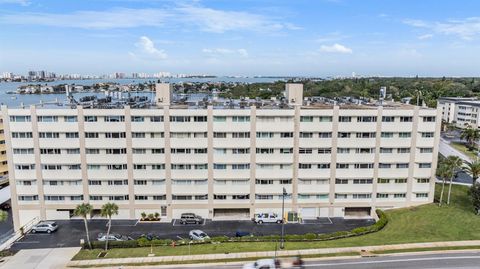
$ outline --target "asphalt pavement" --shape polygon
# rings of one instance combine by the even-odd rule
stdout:
[[[143,234],[152,233],[161,238],[170,239],[188,238],[188,231],[195,229],[199,229],[205,232],[210,236],[228,236],[233,237],[237,231],[247,232],[254,235],[281,235],[281,224],[256,224],[251,221],[217,221],[207,220],[202,224],[197,225],[193,224],[181,225],[174,221],[170,223],[142,223],[135,220],[113,220],[111,233],[116,233],[137,238]],[[40,233],[32,234],[30,233],[12,245],[12,250],[41,248],[70,247],[74,247],[79,246],[80,239],[86,238],[83,220],[58,220],[59,229],[52,234]],[[319,233],[328,233],[349,230],[359,227],[367,226],[374,223],[374,219],[360,219],[324,218],[304,224],[290,223],[285,225],[285,234],[292,234]],[[98,234],[106,232],[107,224],[107,220],[90,220],[88,225],[89,227],[91,240],[95,240]]]

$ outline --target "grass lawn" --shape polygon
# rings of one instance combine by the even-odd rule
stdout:
[[[457,150],[463,153],[469,157],[470,159],[476,158],[476,154],[472,151],[469,151],[465,145],[466,144],[455,142],[451,142],[450,145]]]
[[[355,237],[328,241],[314,242],[286,242],[285,250],[301,249],[358,246],[424,242],[466,240],[480,240],[480,216],[475,215],[467,192],[469,187],[452,185],[451,205],[439,207],[435,203],[416,207],[385,211],[390,221],[386,227],[379,232]],[[242,243],[237,242],[233,243],[207,244],[188,247],[188,246],[174,247],[154,247],[153,250],[156,256],[216,253],[259,251],[271,251],[275,249],[275,243],[269,242],[262,242],[254,243],[248,242]],[[115,249],[109,250],[107,258],[134,257],[146,257],[150,251],[150,247],[144,248]],[[72,259],[95,259],[101,250],[82,250]],[[437,197],[441,186],[437,184]],[[448,184],[445,189],[448,190]]]

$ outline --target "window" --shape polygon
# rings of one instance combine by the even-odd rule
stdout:
[[[348,179],[335,179],[335,184],[348,184]]]
[[[213,199],[216,200],[226,200],[227,196],[225,195],[215,195],[214,193]]]
[[[403,184],[407,183],[407,179],[405,178],[398,178],[393,181],[397,184]]]
[[[43,154],[61,154],[61,150],[59,149],[40,149],[40,153]]]
[[[379,168],[386,169],[387,168],[391,168],[391,164],[387,163],[379,163]]]
[[[146,133],[142,132],[132,132],[132,138],[144,138],[146,137]]]
[[[152,185],[163,185],[165,184],[165,180],[153,180],[151,181]]]
[[[88,164],[87,166],[87,170],[99,170],[101,166],[99,165]]]
[[[250,133],[248,132],[233,132],[232,134],[232,138],[250,138]]]
[[[213,135],[214,138],[226,138],[227,133],[225,132],[214,132]]]
[[[70,200],[73,201],[79,201],[83,200],[83,195],[76,195],[74,196],[70,196]]]
[[[416,198],[428,198],[428,193],[416,193]]]
[[[98,120],[97,116],[85,116],[84,118],[85,122],[97,122]]]
[[[377,196],[375,197],[382,199],[386,199],[390,196],[386,193],[377,193]]]
[[[433,148],[420,148],[420,153],[433,153]]]
[[[318,150],[318,154],[331,154],[331,148],[319,148]]]
[[[58,116],[37,116],[37,121],[40,122],[58,122]]]
[[[124,138],[126,137],[126,133],[124,132],[107,132],[106,134],[105,132],[105,137],[108,138]]]
[[[281,154],[292,154],[293,152],[293,148],[281,148],[280,151]]]
[[[355,169],[372,169],[374,165],[373,163],[356,163],[354,166]]]
[[[109,180],[107,181],[108,185],[120,186],[123,185],[128,185],[128,180]]]
[[[418,166],[419,164],[419,168],[431,168],[431,163],[419,163]]]
[[[225,170],[226,168],[226,164],[214,164],[213,169],[220,170]]]
[[[354,199],[367,199],[371,198],[371,194],[353,194],[352,197]]]
[[[372,184],[373,180],[374,179],[354,179],[353,182],[353,184]]]
[[[348,198],[347,194],[341,194],[335,193],[335,199],[347,199]]]
[[[402,154],[410,153],[410,148],[398,148],[397,151],[397,153]]]
[[[170,121],[173,122],[190,122],[191,118],[190,116],[170,116]]]
[[[299,148],[299,154],[312,154],[313,150],[312,148]]]
[[[356,148],[355,151],[358,154],[366,154],[375,153],[375,148]]]
[[[134,122],[144,122],[145,118],[142,116],[131,116],[131,121]]]
[[[337,148],[337,153],[342,154],[349,154],[350,152],[350,148]]]
[[[20,165],[15,165],[15,169],[18,170],[34,170],[35,168],[35,164],[22,164]]]
[[[151,132],[150,134],[150,138],[164,138],[164,132]]]
[[[194,167],[195,170],[204,170],[208,169],[208,164],[195,164]]]
[[[332,116],[320,116],[319,119],[320,122],[332,122]]]
[[[79,133],[77,132],[66,132],[65,134],[66,138],[79,138]]]
[[[114,165],[107,165],[107,169],[110,170],[126,170],[127,168],[127,164],[116,164]]]
[[[312,168],[312,164],[305,164],[299,163],[299,169],[310,169]]]
[[[257,138],[273,138],[274,134],[273,132],[257,132],[256,135]]]
[[[163,116],[150,116],[150,121],[153,122],[163,122],[164,120]]]
[[[228,117],[224,116],[213,116],[213,122],[226,122],[226,118]]]
[[[62,168],[62,166],[60,165],[55,165],[47,164],[49,165],[44,164],[43,166],[42,164],[42,169],[45,170],[61,170]]]
[[[416,181],[417,179],[417,183],[429,183],[430,182],[430,178],[417,178]]]
[[[172,200],[192,200],[192,196],[190,195],[172,195]]]
[[[99,201],[103,200],[103,197],[102,196],[94,195],[90,195],[89,199],[95,201]]]
[[[300,116],[300,122],[313,122],[313,116]]]
[[[144,195],[135,195],[135,200],[140,200],[140,201],[144,200],[148,200],[148,196]]]
[[[126,148],[120,148],[116,149],[106,149],[106,154],[112,154],[117,155],[122,154],[126,154]]]
[[[248,116],[232,116],[232,122],[248,122],[250,121],[250,117]]]
[[[250,148],[240,148],[236,149],[232,149],[232,154],[249,154],[250,152]],[[226,153],[226,149],[224,149],[225,151]]]
[[[255,184],[262,185],[271,185],[273,184],[273,180],[261,179],[256,179]]]
[[[194,138],[207,138],[207,132],[194,132],[193,135]]]
[[[191,149],[181,148],[171,148],[171,153],[174,154],[189,154],[191,153]]]
[[[193,116],[194,122],[207,122],[207,116]]]
[[[197,154],[207,154],[207,148],[196,148],[195,150],[194,148],[194,153]]]
[[[272,154],[274,153],[274,149],[272,148],[256,148],[256,153],[259,154]]]
[[[434,133],[432,132],[421,132],[422,139],[423,138],[432,138],[434,137]]]
[[[395,193],[394,196],[394,198],[406,198],[406,193]]]
[[[152,170],[164,170],[165,168],[165,164],[156,164],[152,165]]]
[[[164,154],[164,149],[162,148],[153,148],[152,150],[151,148],[151,153],[154,154]]]
[[[384,138],[393,138],[393,132],[381,132],[381,137]]]
[[[339,116],[339,122],[351,122],[352,118],[353,117],[347,116]]]
[[[330,132],[320,132],[319,134],[319,138],[330,138],[332,137],[332,133]]]
[[[380,148],[380,153],[393,153],[393,148]]]
[[[409,166],[409,164],[407,163],[398,163],[397,165],[396,163],[396,168],[405,169],[403,168],[408,168]]]
[[[77,164],[73,165],[68,165],[68,169],[71,170],[79,170],[81,169],[81,165],[80,164]]]
[[[330,169],[330,163],[319,163],[321,164],[317,164],[317,168],[320,169]]]
[[[358,117],[357,118],[357,122],[375,122],[377,121],[377,117],[375,116],[360,116]]]
[[[31,122],[31,117],[29,116],[10,116],[10,121],[13,122]]]
[[[38,199],[38,195],[19,195],[18,198],[19,201],[37,201]]]
[[[300,132],[299,135],[300,138],[312,138],[313,136],[313,132]]]
[[[241,170],[250,169],[250,164],[232,164],[232,169],[235,170]]]
[[[32,138],[33,136],[32,137],[32,132],[12,132],[12,138]]]
[[[134,170],[146,170],[146,165],[144,164],[134,164]]]
[[[338,135],[339,138],[350,138],[351,134],[352,133],[346,132],[339,132]]]
[[[105,116],[104,119],[105,122],[124,122],[125,118],[124,116]]]
[[[232,195],[232,199],[235,200],[247,200],[249,199],[249,195],[248,194],[246,195]]]
[[[99,134],[95,132],[85,132],[85,138],[98,138],[99,136]]]
[[[39,138],[59,138],[59,133],[57,132],[40,132],[39,134]]]
[[[413,121],[413,117],[411,116],[401,116],[400,118],[400,122],[411,122]]]
[[[386,184],[390,183],[390,179],[382,178],[378,178],[377,181],[377,183],[382,184]]]
[[[16,154],[34,154],[34,149],[32,148],[23,148],[19,149],[15,148],[17,149],[13,149],[13,153]]]
[[[363,132],[359,133],[356,133],[356,137],[359,138],[374,138],[376,137],[376,133],[374,132]]]
[[[116,196],[109,196],[109,200],[112,201],[119,201],[128,200],[129,198],[129,196],[127,195],[118,195]]]
[[[98,180],[89,180],[88,183],[88,185],[102,185],[102,181]]]
[[[391,116],[383,116],[382,118],[382,122],[393,122],[395,121],[395,117]]]
[[[435,116],[424,116],[423,118],[423,122],[435,122]]]
[[[87,148],[86,150],[86,154],[99,154],[100,152],[100,150],[98,149],[91,149]]]
[[[345,163],[337,163],[336,166],[337,169],[347,169],[349,168],[349,164]]]
[[[411,136],[411,132],[399,132],[399,138],[410,138]]]
[[[153,200],[166,200],[166,195],[155,195],[151,198],[153,198]],[[166,214],[166,207],[162,207],[162,215],[165,216]],[[165,209],[165,214],[163,214],[163,213]]]
[[[258,200],[273,200],[273,195],[256,194],[255,194],[255,199]]]
[[[138,148],[133,148],[132,151],[133,154],[146,154],[146,149]]]

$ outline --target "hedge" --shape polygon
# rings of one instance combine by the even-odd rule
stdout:
[[[255,236],[251,235],[252,236],[236,237],[231,237],[223,236],[213,237],[209,240],[203,241],[177,240],[176,241],[169,239],[155,239],[150,241],[145,238],[140,238],[136,240],[124,241],[113,241],[109,242],[109,247],[114,248],[130,248],[137,247],[160,246],[170,246],[174,241],[177,246],[192,244],[192,245],[210,243],[246,242],[268,242],[277,241],[281,239],[280,235]],[[284,237],[285,241],[324,241],[363,235],[379,231],[387,225],[388,221],[386,214],[377,208],[376,212],[380,219],[375,223],[369,226],[356,228],[349,231],[342,231],[325,234],[319,234],[309,233],[301,235],[293,234],[289,234]],[[92,244],[92,248],[98,248],[100,249],[105,247],[105,242],[93,241]],[[83,248],[89,248],[86,243]]]

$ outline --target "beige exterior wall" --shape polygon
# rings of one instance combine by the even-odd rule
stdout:
[[[259,212],[281,212],[283,187],[289,195],[285,202],[285,209],[296,211],[309,217],[344,216],[346,207],[390,208],[432,203],[441,116],[441,110],[418,108],[347,108],[337,107],[317,109],[297,106],[291,109],[219,109],[211,107],[204,109],[179,109],[167,106],[158,109],[35,109],[2,109],[2,113],[12,117],[15,121],[6,120],[7,146],[12,150],[8,157],[10,161],[14,220],[17,228],[34,217],[53,219],[69,217],[66,212],[85,200],[98,209],[106,202],[116,202],[122,211],[118,218],[138,218],[141,213],[159,212],[167,219],[178,217],[181,213],[192,212],[207,218],[216,218],[215,209],[245,209],[249,218]],[[23,122],[15,116],[30,116],[30,121]],[[400,117],[412,117],[412,121],[400,121]],[[24,133],[33,133],[23,139]],[[109,118],[120,122],[104,121]],[[436,117],[432,123],[428,117]],[[109,138],[117,134],[120,138]]]
[[[8,174],[7,156],[6,147],[4,125],[2,115],[0,112],[0,177],[4,176],[5,178]]]

